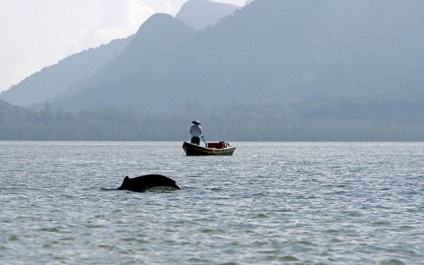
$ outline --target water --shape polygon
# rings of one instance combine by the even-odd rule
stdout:
[[[238,142],[236,151],[232,157],[186,157],[179,142],[0,142],[0,264],[424,264],[424,143],[290,143]],[[126,175],[132,177],[150,173],[164,174],[176,180],[181,190],[138,193],[115,190]]]

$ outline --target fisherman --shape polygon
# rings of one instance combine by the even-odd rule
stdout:
[[[201,125],[200,121],[196,119],[197,120],[192,121],[193,124],[190,129],[191,139],[191,143],[199,145],[200,143],[200,138],[203,132],[202,131]]]

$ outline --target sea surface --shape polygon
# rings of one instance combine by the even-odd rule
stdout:
[[[232,157],[186,157],[181,142],[0,142],[0,264],[424,264],[424,143],[359,142],[233,142],[238,147]],[[175,180],[182,190],[157,190],[140,193],[117,190],[125,176],[133,177],[151,173],[163,174]]]

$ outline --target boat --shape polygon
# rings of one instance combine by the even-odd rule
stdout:
[[[187,156],[197,156],[218,155],[222,155],[231,156],[235,150],[237,146],[232,146],[228,143],[224,141],[219,141],[221,142],[212,142],[206,143],[205,141],[205,146],[203,146],[195,144],[188,142],[184,142],[182,147],[184,150]]]

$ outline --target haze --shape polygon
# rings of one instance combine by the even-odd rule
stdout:
[[[47,0],[30,0],[26,1],[2,0],[0,4],[0,30],[2,37],[0,44],[0,70],[2,74],[0,81],[0,91],[6,90],[26,77],[40,70],[44,67],[51,65],[72,54],[107,43],[114,39],[126,37],[136,32],[140,25],[154,13],[164,13],[175,15],[186,0],[97,0],[93,1],[77,0],[69,1]],[[246,0],[220,0],[216,2],[230,3],[241,6],[245,4]]]

